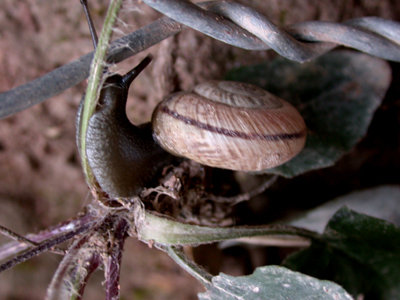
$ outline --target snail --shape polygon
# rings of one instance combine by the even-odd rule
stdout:
[[[129,85],[138,66],[124,76],[114,75],[108,78],[100,94],[99,108],[90,119],[86,137],[87,143],[87,157],[94,174],[102,189],[112,197],[131,197],[137,195],[143,187],[150,183],[161,169],[172,162],[175,156],[182,156],[208,166],[234,170],[257,171],[277,166],[289,160],[299,153],[304,146],[306,138],[306,125],[300,114],[292,105],[260,88],[249,84],[225,81],[209,81],[196,86],[193,93],[181,92],[171,94],[158,104],[153,113],[152,122],[138,127],[131,124],[126,115],[125,109]]]
[[[159,103],[152,115],[152,123],[136,126],[130,123],[125,112],[129,85],[146,66],[152,58],[146,57],[140,64],[123,76],[113,75],[107,78],[101,90],[98,105],[89,122],[86,135],[86,152],[89,164],[101,188],[112,198],[126,198],[138,195],[140,191],[154,180],[164,167],[170,164],[178,157],[185,157],[209,166],[234,170],[257,171],[280,165],[298,154],[304,146],[306,138],[306,125],[300,114],[292,105],[260,88],[249,84],[224,81],[209,81],[196,86],[193,93],[183,92],[174,93]],[[78,129],[77,134],[78,148],[80,143],[80,118],[83,106],[83,99],[78,110],[77,125]],[[97,43],[97,38],[88,13],[86,13],[95,48]],[[85,7],[86,0],[80,0]]]

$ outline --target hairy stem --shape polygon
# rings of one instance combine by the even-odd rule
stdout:
[[[88,162],[86,154],[86,133],[89,121],[95,110],[101,88],[102,78],[106,64],[106,57],[110,42],[113,29],[117,16],[122,4],[122,0],[112,0],[110,4],[102,31],[99,40],[95,54],[92,62],[88,85],[85,96],[83,111],[80,122],[81,126],[80,131],[80,151],[81,159],[86,181],[90,187],[94,187],[96,183],[94,176]]]

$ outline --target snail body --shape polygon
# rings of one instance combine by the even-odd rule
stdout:
[[[292,105],[260,88],[244,83],[221,81],[211,81],[196,86],[193,93],[180,92],[170,95],[158,105],[153,114],[152,123],[155,140],[167,151],[175,155],[186,157],[209,166],[234,170],[257,171],[277,166],[289,160],[299,153],[304,146],[306,138],[306,126],[303,119],[299,113]]]
[[[153,141],[150,122],[139,127],[132,124],[128,119],[125,111],[129,86],[132,81],[144,67],[143,63],[124,76],[116,75],[108,77],[101,91],[98,106],[96,111],[89,120],[86,136],[86,152],[89,164],[96,179],[103,190],[112,198],[126,198],[138,195],[141,190],[155,180],[157,174],[161,172],[162,168],[171,163],[174,158]],[[78,110],[78,130],[77,139],[79,149],[79,122],[83,104]],[[144,64],[147,65],[150,59]]]

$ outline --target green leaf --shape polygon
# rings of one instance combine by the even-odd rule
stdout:
[[[327,281],[322,281],[312,277],[277,266],[268,266],[257,268],[252,275],[239,277],[230,276],[222,273],[218,276],[213,277],[186,256],[183,252],[181,247],[175,247],[167,246],[163,248],[170,256],[177,263],[193,276],[205,285],[207,292],[198,295],[200,300],[212,300],[247,299],[245,300],[266,299],[276,300],[285,299],[297,300],[312,299],[323,299],[327,300],[332,299],[338,300],[353,299],[344,289],[335,283]]]
[[[354,296],[362,294],[366,299],[385,300],[399,299],[400,291],[400,228],[393,224],[379,219],[354,212],[345,207],[339,210],[330,221],[325,229],[322,241],[314,241],[310,247],[291,256],[284,265],[294,270],[322,279],[332,280],[341,285]]]
[[[362,53],[347,51],[335,51],[320,57],[311,62],[301,64],[280,57],[268,63],[231,70],[227,75],[225,79],[250,83],[261,87],[295,105],[305,119],[308,129],[308,134],[306,146],[300,154],[290,161],[278,167],[261,171],[261,173],[271,173],[289,177],[293,177],[310,170],[324,168],[332,165],[344,154],[348,151],[365,135],[374,113],[379,106],[389,86],[391,79],[391,71],[387,62]]]
[[[300,273],[291,271],[285,268],[276,266],[258,267],[253,274],[248,276],[237,277],[221,274],[212,279],[212,287],[205,293],[199,295],[199,300],[223,300],[244,299],[248,300],[257,299],[286,300],[322,299],[327,300],[352,299],[352,297],[340,286],[332,282],[319,280]]]

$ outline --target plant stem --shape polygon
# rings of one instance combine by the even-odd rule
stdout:
[[[59,265],[56,272],[53,276],[52,280],[48,288],[45,300],[75,300],[80,297],[76,292],[76,291],[81,289],[82,278],[86,277],[87,267],[87,258],[91,257],[94,253],[92,249],[91,251],[84,247],[91,237],[94,231],[89,234],[87,234],[77,240],[69,247],[68,252]],[[71,292],[71,290],[75,291]]]
[[[207,288],[212,284],[212,280],[213,276],[204,270],[198,265],[193,261],[188,258],[184,253],[181,247],[170,246],[166,246],[163,248],[174,261],[190,274],[205,285]]]
[[[106,300],[114,300],[119,299],[120,295],[120,284],[119,280],[121,267],[122,253],[125,240],[128,236],[129,224],[125,219],[121,218],[115,225],[114,234],[112,238],[109,242],[111,247],[108,249],[107,258],[105,264],[105,280],[106,296]]]
[[[89,121],[95,110],[101,89],[102,78],[106,65],[105,61],[110,42],[113,29],[117,16],[122,4],[122,0],[112,0],[110,4],[104,24],[95,53],[92,63],[88,85],[85,96],[84,105],[82,112],[80,124],[81,124],[80,133],[80,152],[82,165],[87,183],[91,188],[95,186],[96,182],[93,174],[88,162],[86,154],[86,134]]]
[[[276,224],[260,226],[215,227],[194,225],[182,223],[165,217],[152,214],[137,204],[134,210],[136,230],[139,238],[143,241],[152,242],[162,245],[196,245],[206,243],[217,242],[221,241],[246,237],[269,236],[274,235],[297,236],[313,240],[322,240],[321,235],[315,232],[293,226]]]

